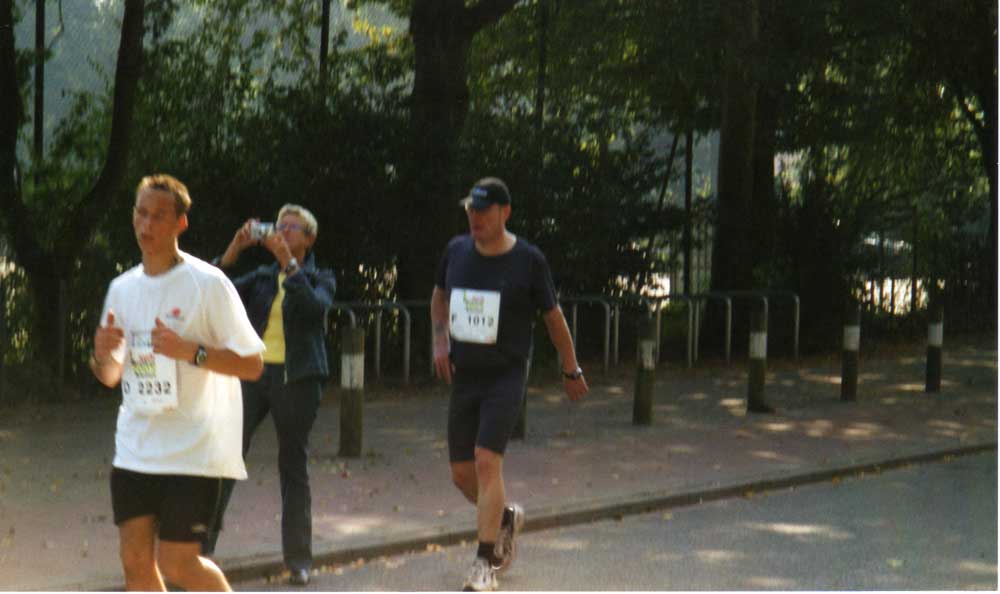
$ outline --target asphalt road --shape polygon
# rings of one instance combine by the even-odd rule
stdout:
[[[500,581],[500,590],[917,590],[997,589],[997,457],[994,452],[777,492],[748,494],[741,498],[541,532],[525,532],[519,540],[519,560]],[[351,566],[325,568],[314,576],[308,590],[341,591],[435,591],[460,589],[474,550],[472,543],[426,552],[373,560]],[[259,581],[235,584],[236,589],[260,591],[296,590],[284,583]]]

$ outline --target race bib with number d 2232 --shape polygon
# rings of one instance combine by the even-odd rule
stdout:
[[[140,414],[155,415],[177,407],[177,365],[175,360],[153,352],[150,332],[132,332],[129,338],[128,359],[124,367],[121,383],[124,405]]]

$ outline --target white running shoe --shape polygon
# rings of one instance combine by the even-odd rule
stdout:
[[[498,586],[495,570],[487,559],[480,557],[476,557],[464,584],[463,591],[470,591],[479,592],[496,590]]]
[[[495,548],[495,553],[500,563],[493,568],[499,573],[506,571],[516,558],[516,538],[523,527],[525,520],[525,513],[521,504],[513,503],[506,506],[502,517],[501,527],[497,537]]]

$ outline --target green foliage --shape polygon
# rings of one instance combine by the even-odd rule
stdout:
[[[284,202],[304,204],[319,217],[318,260],[338,273],[338,299],[371,301],[396,297],[396,262],[409,248],[399,205],[415,199],[398,172],[428,156],[410,154],[407,141],[414,54],[406,23],[381,19],[379,9],[405,19],[412,1],[352,0],[354,32],[370,41],[357,47],[357,35],[334,30],[328,61],[329,81],[320,89],[318,47],[321,3],[290,0],[147,0],[146,58],[136,112],[128,174],[112,208],[70,264],[69,377],[87,377],[84,362],[108,280],[139,261],[129,217],[135,182],[154,170],[173,173],[189,184],[195,204],[182,248],[206,259],[221,253],[240,224],[251,216],[270,220]],[[843,300],[882,266],[867,239],[881,237],[915,246],[917,266],[905,254],[894,261],[896,275],[943,279],[958,297],[977,287],[976,258],[990,249],[987,210],[995,190],[985,172],[996,163],[981,140],[996,123],[995,100],[983,94],[983,78],[996,87],[996,64],[982,66],[983,46],[995,42],[996,8],[976,0],[937,3],[849,0],[799,3],[761,0],[761,42],[747,62],[776,118],[769,127],[785,168],[775,182],[774,241],[754,272],[756,285],[794,289],[802,296],[804,343],[829,344]],[[668,162],[670,140],[691,129],[700,137],[718,128],[726,44],[720,26],[727,3],[660,0],[656,2],[529,0],[474,37],[468,61],[470,109],[459,145],[454,180],[463,189],[485,173],[503,176],[515,194],[512,230],[539,244],[548,256],[562,294],[637,293],[653,275],[674,269],[685,212],[670,205],[682,170],[682,149]],[[51,134],[45,161],[21,167],[25,201],[44,247],[62,241],[70,207],[82,199],[103,161],[110,125],[111,88],[105,65],[98,90],[76,90]],[[6,276],[11,344],[4,361],[25,371],[50,354],[38,352],[32,318],[37,312],[20,269]],[[81,30],[110,43],[103,27],[117,18],[120,3],[66,3],[67,31]],[[696,181],[696,220],[715,217],[713,186]],[[32,51],[17,52],[18,86],[29,107]],[[269,258],[254,250],[239,263],[245,269]],[[48,70],[48,77],[73,78],[81,74],[65,68]],[[16,114],[25,142],[29,114]],[[454,208],[455,225],[464,226],[460,209]]]

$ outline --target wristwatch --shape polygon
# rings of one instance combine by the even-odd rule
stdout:
[[[194,366],[198,367],[202,366],[205,362],[207,358],[207,351],[203,345],[198,345],[198,348],[192,362]]]
[[[293,274],[299,270],[299,263],[295,257],[291,257],[288,262],[283,272],[287,276]]]
[[[562,373],[564,378],[568,380],[575,380],[580,379],[583,375],[583,370],[579,367],[571,372],[562,371]]]

